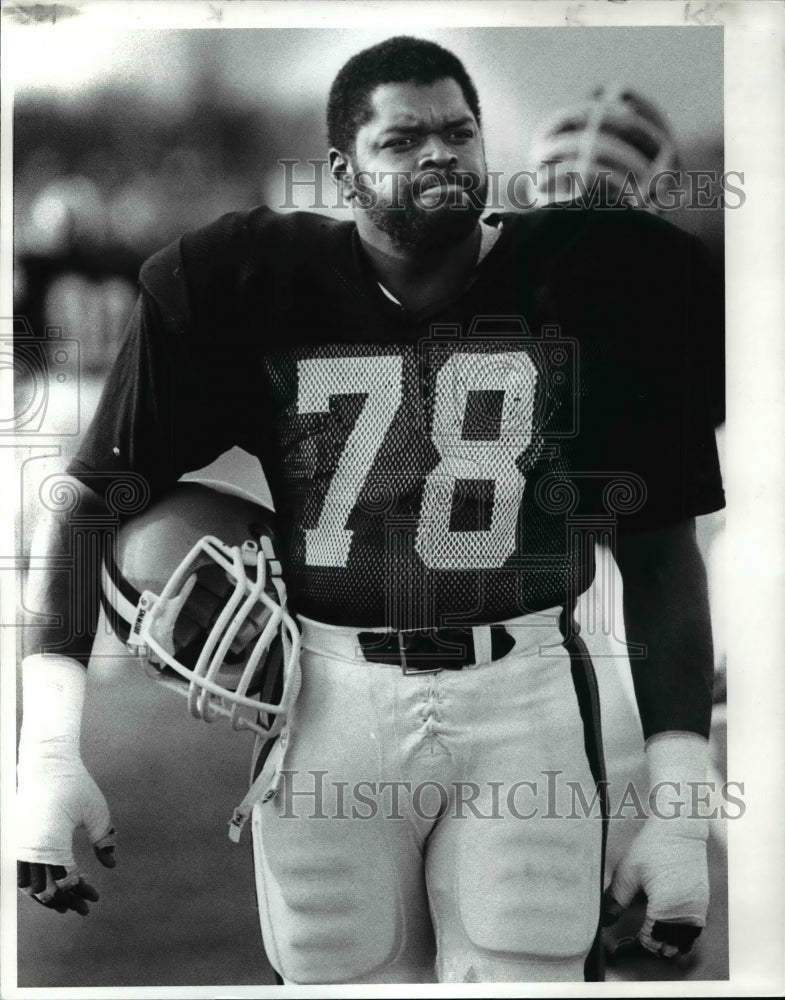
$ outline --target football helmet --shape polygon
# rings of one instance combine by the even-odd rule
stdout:
[[[268,739],[279,732],[299,690],[299,630],[286,605],[286,591],[274,550],[271,513],[252,501],[198,485],[180,483],[171,493],[119,527],[113,550],[105,553],[102,571],[102,605],[111,626],[133,653],[154,666],[161,682],[187,697],[189,710],[196,718],[210,722],[217,716],[227,717],[235,729],[249,729]]]
[[[649,199],[654,181],[665,172],[679,170],[678,151],[668,122],[654,104],[626,86],[598,86],[585,101],[559,111],[537,128],[531,147],[531,157],[537,165],[537,189],[545,204],[572,199],[580,195],[570,174],[579,175],[588,191],[599,178],[604,178],[609,199],[623,191],[631,175],[646,201],[645,205],[631,201],[633,207],[651,207]],[[559,160],[551,169],[545,169],[544,163]]]

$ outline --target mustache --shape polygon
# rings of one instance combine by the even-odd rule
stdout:
[[[416,193],[422,193],[428,191],[450,187],[457,187],[467,191],[473,191],[482,187],[486,180],[485,175],[475,171],[439,171],[432,168],[415,176],[410,184]]]
[[[365,170],[356,172],[353,177],[353,197],[358,208],[367,209],[383,208],[393,211],[431,210],[449,204],[457,208],[465,208],[467,199],[474,205],[482,207],[487,194],[488,180],[487,173],[470,170],[443,170],[435,168],[430,168],[418,172],[402,171],[377,173]],[[439,199],[437,205],[422,203],[422,195],[428,192],[440,191],[445,196]]]

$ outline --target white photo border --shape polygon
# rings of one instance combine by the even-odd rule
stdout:
[[[785,775],[785,677],[781,620],[785,599],[783,580],[784,411],[783,218],[783,29],[785,9],[779,2],[553,2],[546,0],[513,3],[437,2],[224,2],[123,2],[102,0],[61,5],[76,8],[86,31],[110,25],[144,28],[340,27],[345,26],[416,30],[417,26],[572,26],[577,32],[603,26],[724,26],[725,49],[725,167],[744,171],[745,207],[726,212],[727,342],[727,526],[733,575],[728,603],[729,775],[745,782],[746,816],[729,825],[729,894],[730,980],[717,982],[607,983],[603,985],[496,984],[494,996],[707,996],[782,995],[785,930],[782,887],[785,883],[783,814]],[[16,914],[12,822],[2,827],[0,946],[2,961],[1,997],[252,997],[280,995],[280,988],[244,987],[29,989],[16,987]],[[12,814],[15,765],[15,698],[13,662],[16,655],[13,557],[0,556],[0,619],[2,628],[2,815]],[[10,22],[9,8],[31,8],[31,4],[3,3],[2,206],[0,317],[12,317],[11,276],[12,86],[5,69],[16,30],[48,31],[48,24],[21,27]],[[286,988],[291,996],[487,996],[487,985],[452,985],[441,987]],[[12,510],[15,504],[13,449],[0,442],[0,519],[3,553],[14,553]],[[1,371],[3,405],[9,406],[9,371]]]

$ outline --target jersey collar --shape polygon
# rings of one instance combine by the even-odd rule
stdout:
[[[352,233],[353,262],[355,273],[364,296],[373,298],[382,309],[392,311],[400,318],[406,318],[415,323],[420,323],[440,313],[463,297],[494,265],[494,261],[504,255],[511,242],[512,235],[517,219],[514,213],[491,215],[482,220],[481,241],[479,254],[473,277],[458,295],[436,303],[420,311],[407,310],[388,289],[379,282],[362,247],[359,235],[355,226]]]

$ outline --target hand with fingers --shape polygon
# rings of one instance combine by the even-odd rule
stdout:
[[[690,786],[697,781],[705,783],[707,745],[700,736],[685,733],[665,736],[649,743],[647,751],[652,791],[649,800],[652,811],[615,870],[603,902],[603,924],[608,927],[616,923],[642,889],[646,897],[646,914],[635,941],[647,952],[668,959],[689,953],[705,925],[709,903],[709,886],[707,850],[708,820],[690,812]]]
[[[99,893],[81,874],[75,864],[72,842],[75,829],[84,827],[92,841],[96,857],[105,868],[116,867],[115,849],[116,838],[105,799],[80,760],[75,768],[67,769],[50,761],[45,773],[35,767],[20,765],[17,798],[18,816],[17,883],[20,890],[48,908],[64,913],[71,910],[84,916],[89,913],[89,903],[99,900]]]
[[[41,904],[60,913],[72,911],[84,916],[89,913],[89,904],[98,900],[98,893],[77,868],[73,852],[73,839],[76,829],[85,828],[99,862],[106,868],[115,868],[116,835],[105,798],[84,764],[79,753],[79,733],[87,671],[78,662],[62,657],[31,656],[23,664],[24,692],[24,719],[20,741],[17,774],[17,882],[20,890]]]
[[[705,924],[709,898],[708,867],[705,841],[700,834],[690,837],[661,821],[650,818],[615,871],[611,884],[604,895],[603,924],[608,927],[618,920],[642,888],[647,899],[645,921],[637,935],[637,941],[646,951],[663,958],[672,958],[689,953]]]
[[[24,861],[17,861],[17,884],[20,889],[44,906],[61,913],[72,910],[85,917],[89,912],[89,903],[98,901],[99,895],[96,889],[77,871],[68,872],[64,866],[36,864]],[[96,848],[96,856],[105,867],[112,868],[117,864],[113,854],[113,845],[101,849]]]

